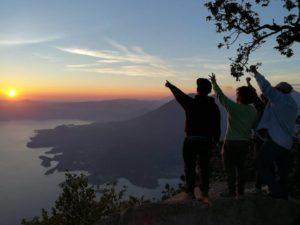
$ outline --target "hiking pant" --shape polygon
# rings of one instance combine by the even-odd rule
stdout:
[[[289,151],[286,149],[280,146],[271,140],[267,140],[262,146],[261,149],[261,153],[258,160],[258,170],[262,178],[264,183],[267,184],[271,193],[271,196],[278,198],[282,198],[287,199],[288,197],[287,183],[288,175],[288,159]],[[273,171],[274,163],[276,164],[277,170],[277,175]]]
[[[255,182],[255,188],[259,190],[263,189],[262,188],[262,185],[266,184],[264,183],[262,178],[258,170],[258,164],[261,152],[261,148],[264,142],[261,140],[257,138],[255,141],[254,146],[254,158],[256,167]],[[274,175],[275,173],[275,166],[273,163],[272,166],[271,170]]]
[[[259,140],[254,140],[255,144],[254,142],[254,159],[256,166],[255,183],[255,188],[259,190],[261,190],[263,183],[262,178],[259,173],[257,169],[258,161],[262,144],[263,144],[263,141]]]
[[[239,195],[243,195],[244,193],[247,176],[247,174],[246,161],[248,153],[249,153],[250,143],[249,141],[233,141],[229,140],[225,142],[224,146],[223,161],[227,178],[227,182],[229,193],[235,195],[237,192]],[[237,191],[236,188],[236,182],[237,184]]]
[[[209,190],[210,168],[210,161],[212,149],[212,141],[209,139],[193,139],[188,137],[184,139],[183,151],[183,155],[185,170],[186,188],[186,192],[193,193],[196,183],[197,178],[196,167],[198,171],[200,182],[200,189],[203,195],[207,197]]]

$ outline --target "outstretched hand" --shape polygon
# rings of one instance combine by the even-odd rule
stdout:
[[[216,76],[213,72],[212,75],[209,75],[209,79],[210,79],[212,83],[216,83],[217,79],[216,81]]]
[[[254,74],[257,73],[257,65],[251,65],[249,68],[249,72],[254,73]]]
[[[165,86],[168,88],[170,88],[172,84],[167,80],[166,81]]]

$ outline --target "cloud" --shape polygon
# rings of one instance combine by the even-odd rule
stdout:
[[[114,67],[107,67],[99,66],[99,64],[94,64],[90,63],[92,64],[80,64],[68,65],[66,66],[68,71],[87,72],[96,73],[104,75],[110,74],[111,75],[122,75],[133,76],[154,77],[170,77],[174,76],[174,71],[164,70],[152,66],[142,65],[125,65]]]
[[[177,58],[176,60],[179,61],[193,63],[199,63],[210,62],[213,60],[206,58],[205,58],[201,56],[192,56],[190,57]]]
[[[225,64],[209,63],[204,63],[200,65],[205,69],[210,70],[217,70],[228,71],[229,69],[229,64]]]
[[[34,56],[38,58],[42,59],[46,61],[53,62],[58,62],[59,60],[55,57],[51,56],[38,53],[33,53]]]
[[[164,76],[167,77],[176,75],[177,72],[170,66],[168,62],[157,56],[146,53],[143,49],[137,46],[131,47],[130,48],[114,41],[109,39],[109,44],[115,49],[111,50],[99,50],[75,47],[56,47],[58,50],[72,54],[95,58],[96,59],[93,63],[87,64],[72,64],[66,66],[68,70],[76,71],[95,72],[93,73],[106,74],[120,75],[135,76],[160,77]]]
[[[40,44],[38,43],[48,42],[59,39],[61,37],[57,36],[51,36],[49,37],[30,38],[15,37],[7,38],[1,38],[0,36],[0,46],[10,46],[23,45]]]
[[[108,59],[112,57],[115,53],[114,52],[104,51],[98,51],[82,48],[66,48],[58,47],[56,48],[62,51],[74,54],[88,56],[98,58]]]
[[[228,72],[229,70],[229,63],[223,60],[214,58],[215,59],[208,58],[204,58],[200,56],[194,56],[190,57],[182,58],[175,59],[179,62],[184,63],[185,66],[192,68],[201,68],[205,70],[213,71],[217,71]]]
[[[96,63],[91,63],[89,64],[72,64],[66,65],[66,67],[71,69],[74,68],[89,68],[100,65]]]
[[[117,49],[123,52],[125,52],[129,53],[128,48],[123,45],[122,45],[115,41],[110,39],[109,39],[106,41]]]

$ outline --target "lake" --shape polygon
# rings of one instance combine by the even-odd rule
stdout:
[[[86,124],[86,121],[62,120],[46,120],[42,121],[10,121],[0,122],[0,186],[0,225],[19,225],[22,218],[30,218],[39,215],[42,208],[48,209],[52,206],[60,191],[58,186],[64,179],[64,173],[56,173],[49,175],[43,175],[48,170],[41,166],[41,161],[38,157],[48,150],[48,148],[40,149],[30,149],[26,147],[28,141],[34,134],[34,130],[38,129],[53,128],[62,124]],[[162,190],[166,183],[173,185],[178,184],[178,179],[161,179],[158,181],[159,185],[156,189],[148,189],[135,186],[125,178],[118,179],[118,186],[121,187],[125,184],[128,188],[128,194],[136,196],[144,195],[147,198],[158,198]]]

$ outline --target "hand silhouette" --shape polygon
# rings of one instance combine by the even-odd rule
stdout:
[[[216,81],[216,76],[213,72],[212,75],[209,75],[209,79],[210,79],[212,83],[216,83],[217,79]]]
[[[249,69],[250,72],[255,73],[257,72],[257,66],[255,65],[251,65]]]
[[[168,89],[171,85],[172,85],[167,79],[165,85]]]

